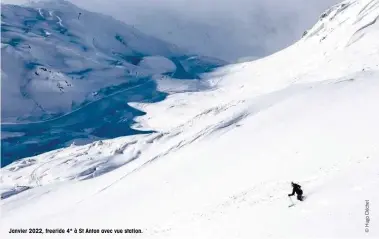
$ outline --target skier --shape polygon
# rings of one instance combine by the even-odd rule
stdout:
[[[293,182],[291,182],[291,184],[293,188],[293,190],[291,194],[288,194],[288,196],[292,196],[296,193],[297,194],[297,198],[299,201],[303,201],[303,192],[300,185],[297,184]]]

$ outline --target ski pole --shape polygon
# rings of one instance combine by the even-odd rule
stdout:
[[[292,204],[294,204],[292,200],[291,196],[288,196]]]

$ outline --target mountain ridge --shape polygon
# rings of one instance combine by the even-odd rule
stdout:
[[[132,101],[155,102],[163,99],[169,94],[157,89],[161,79],[181,85],[183,89],[194,90],[197,84],[200,90],[208,88],[206,81],[201,80],[201,75],[227,63],[213,58],[194,55],[182,50],[177,47],[142,33],[134,28],[110,17],[86,11],[66,1],[35,2],[29,6],[2,5],[2,58],[8,61],[2,61],[2,152],[3,164],[7,164],[14,160],[70,145],[73,140],[87,142],[91,142],[95,139],[103,139],[145,132],[144,130],[133,129],[134,117],[145,113],[128,106]]]

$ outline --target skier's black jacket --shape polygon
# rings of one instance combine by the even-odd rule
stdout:
[[[292,184],[293,190],[291,194],[289,194],[289,196],[293,196],[295,193],[300,196],[304,193],[303,192],[300,185],[293,183]]]

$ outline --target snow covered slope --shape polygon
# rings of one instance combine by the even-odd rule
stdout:
[[[41,153],[69,145],[75,139],[76,143],[92,141],[96,139],[109,138],[145,132],[131,129],[130,125],[134,123],[133,118],[144,113],[129,106],[127,102],[154,102],[166,98],[164,88],[157,89],[157,79],[163,78],[188,87],[187,80],[192,80],[203,88],[207,87],[198,80],[201,74],[225,63],[221,61],[207,57],[192,55],[172,45],[141,33],[133,27],[124,24],[112,18],[83,10],[66,1],[48,1],[35,3],[30,6],[2,5],[2,31],[1,35],[3,60],[1,65],[2,87],[2,157],[5,165],[13,160]]]
[[[211,74],[208,80],[213,89],[203,92],[186,92],[169,96],[163,101],[155,103],[134,103],[133,106],[148,113],[136,119],[141,127],[152,128],[158,132],[95,142],[82,146],[73,146],[14,162],[1,170],[1,188],[3,192],[1,232],[7,238],[13,238],[8,232],[9,228],[86,228],[100,229],[131,228],[141,229],[143,233],[134,236],[141,238],[379,238],[378,214],[379,189],[379,49],[378,0],[350,0],[332,7],[314,27],[296,44],[274,55],[257,61],[225,67]],[[292,180],[301,184],[307,197],[305,201],[289,209],[290,184]],[[120,238],[125,236],[105,234],[65,234],[51,235],[55,238]],[[30,234],[16,234],[16,238],[30,238]]]

